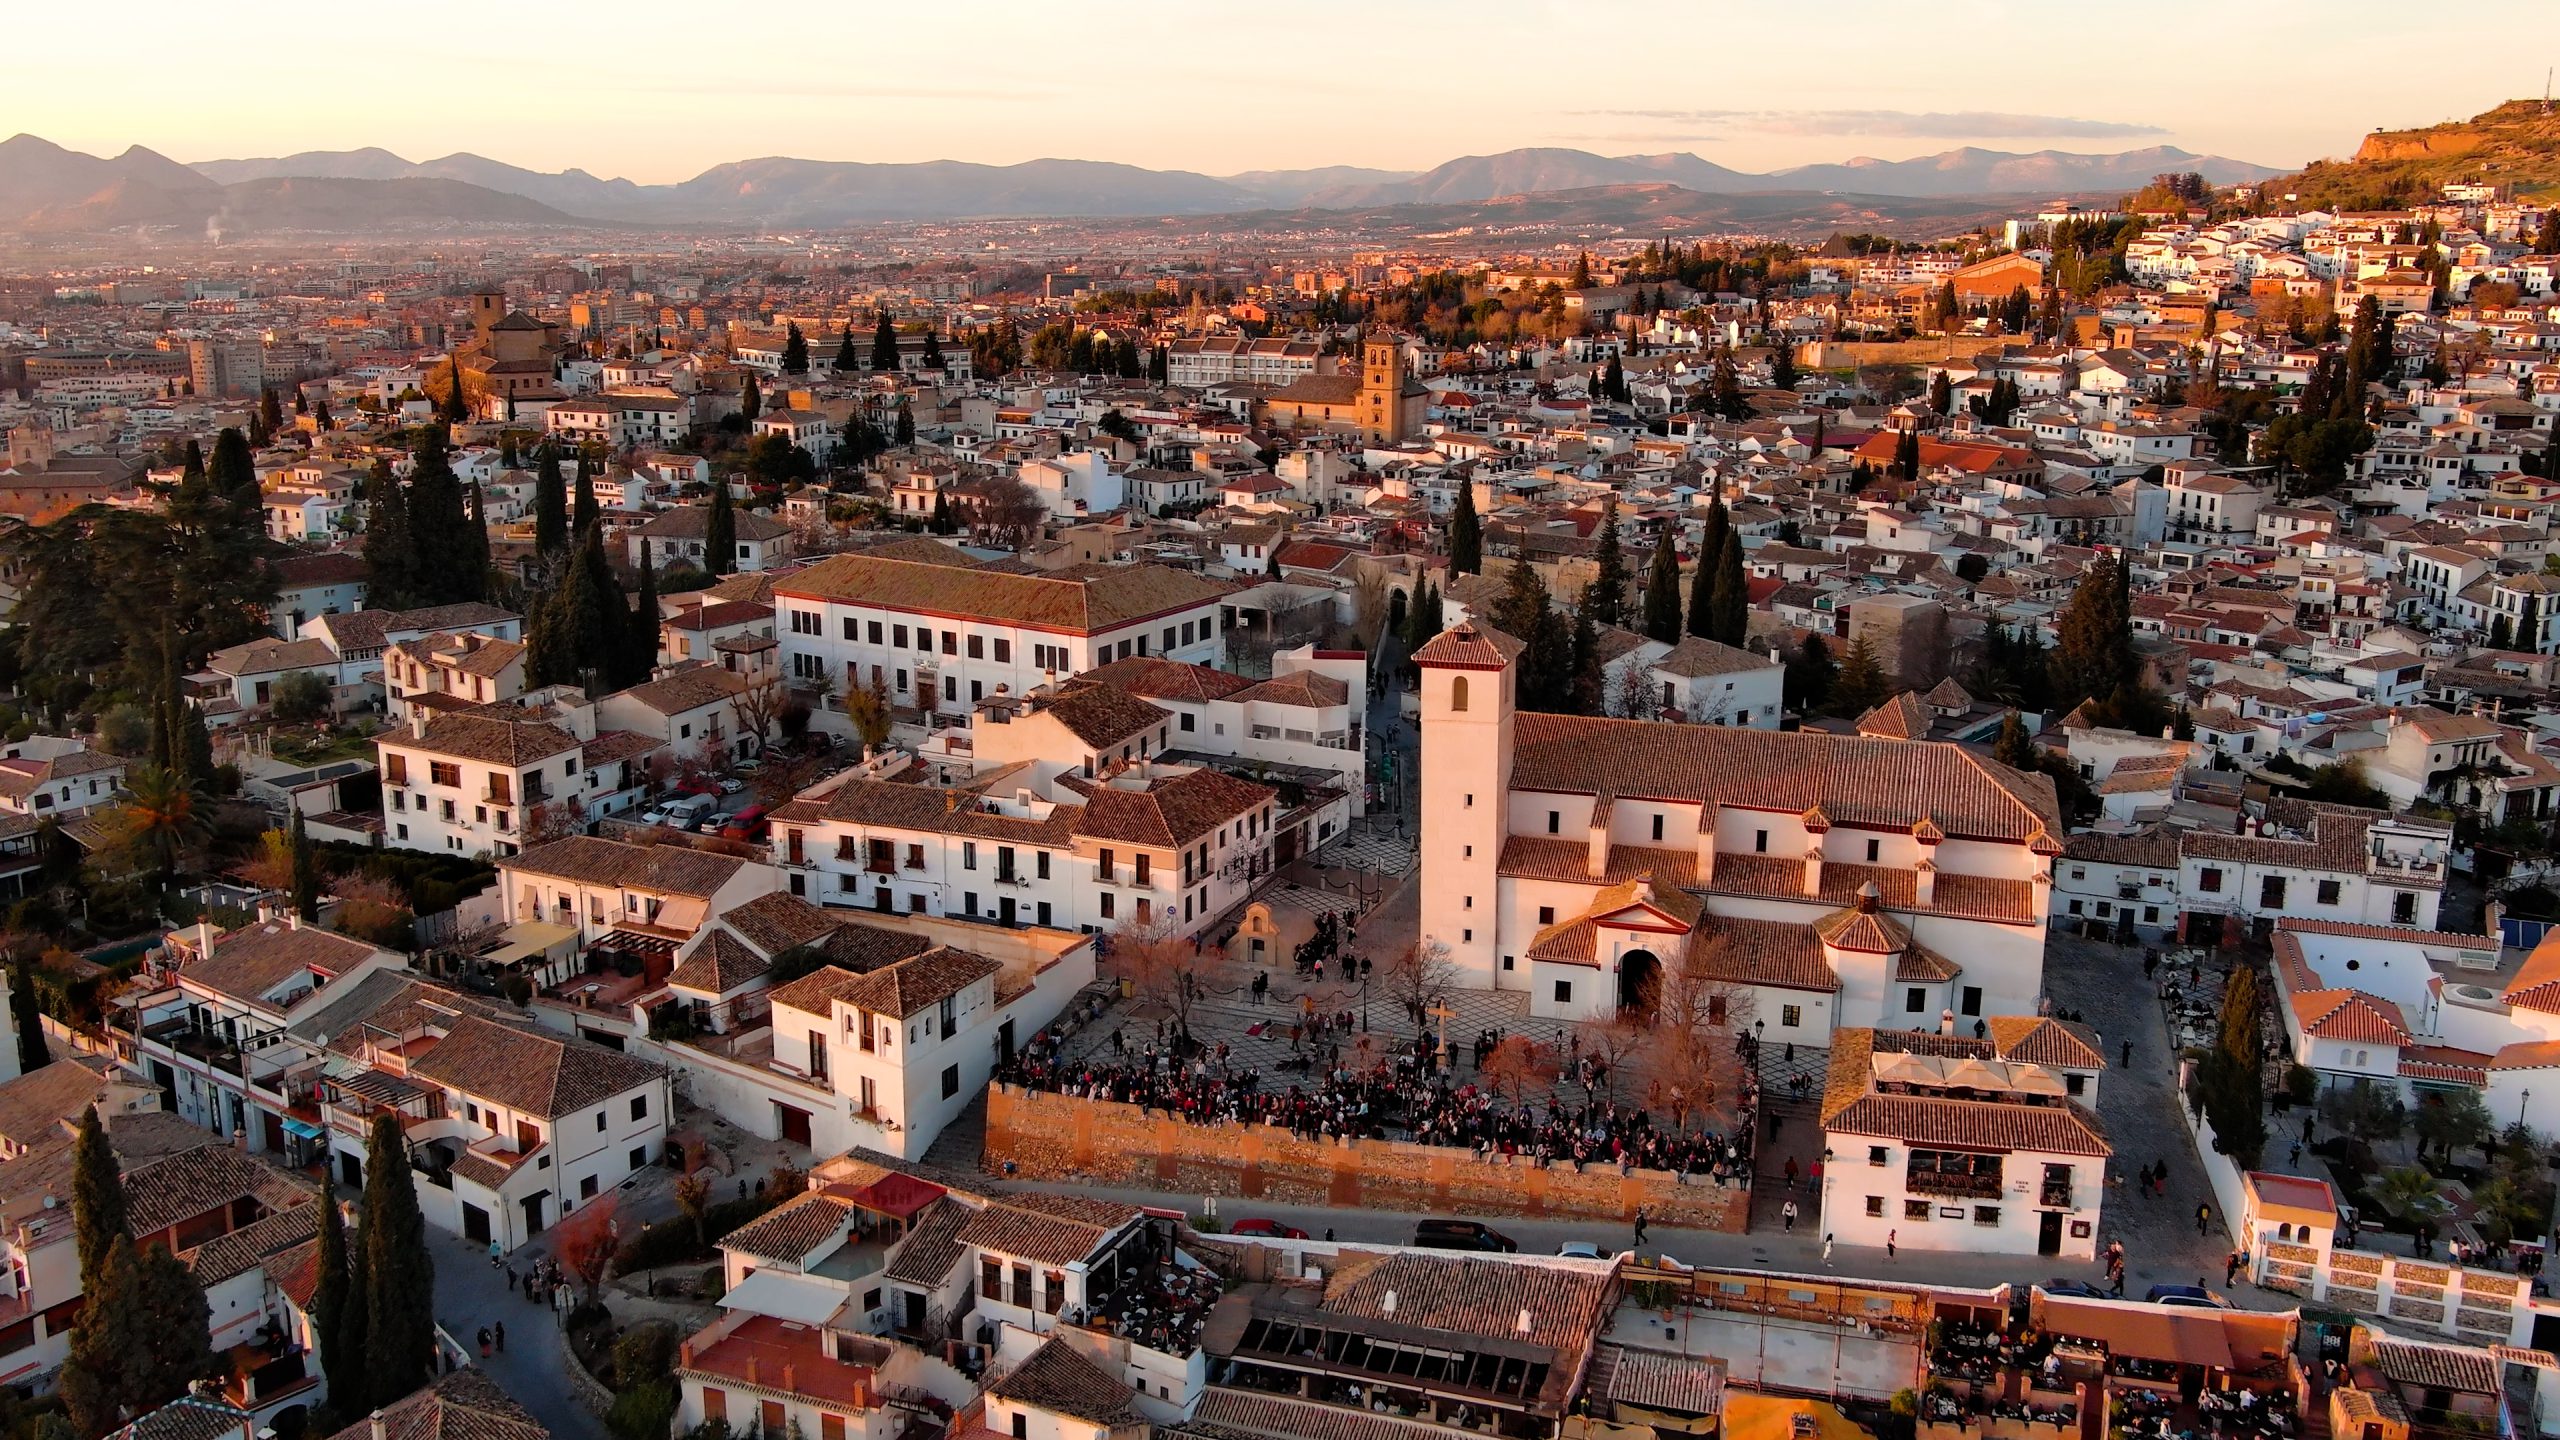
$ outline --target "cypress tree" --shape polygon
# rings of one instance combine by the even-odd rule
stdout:
[[[706,527],[704,547],[705,573],[715,577],[729,575],[735,568],[737,543],[734,509],[729,487],[725,480],[715,480],[713,487]]]
[[[185,444],[182,466],[182,482],[206,480],[208,474],[206,455],[199,440],[190,437]]]
[[[850,334],[849,322],[840,332],[840,342],[831,367],[840,373],[858,369],[859,358]]]
[[[1728,645],[1743,646],[1748,638],[1749,599],[1738,532],[1728,527],[1718,558],[1715,580],[1710,599],[1712,638]]]
[[[939,372],[947,371],[948,365],[937,333],[929,328],[926,333],[920,357],[922,365],[926,368]]]
[[[638,596],[626,634],[628,656],[625,672],[629,684],[639,684],[652,673],[657,663],[660,611],[657,583],[652,555],[648,547],[643,544],[638,571]]]
[[[1728,510],[1720,493],[1711,501],[1703,528],[1697,568],[1693,577],[1686,621],[1687,633],[1703,637],[1714,638],[1714,586],[1721,562],[1724,542],[1731,528]]]
[[[225,427],[219,434],[206,473],[208,484],[214,493],[238,505],[245,503],[255,508],[262,504],[251,447],[246,436],[236,428]]]
[[[319,918],[319,877],[317,861],[308,835],[303,812],[298,809],[293,812],[290,836],[291,882],[290,886],[296,914],[306,923],[316,923]]]
[[[481,543],[471,539],[469,505],[462,485],[450,464],[440,438],[431,433],[422,443],[409,485],[407,496],[409,536],[417,567],[415,583],[418,604],[437,605],[479,598],[484,582],[483,573],[475,567]]]
[[[1682,633],[1683,608],[1676,545],[1666,532],[1658,538],[1648,571],[1644,591],[1642,628],[1648,638],[1667,644],[1676,644]]]
[[[2033,771],[2039,768],[2039,757],[2024,728],[2020,712],[2013,707],[2005,715],[1994,749],[1994,758],[2001,763],[2022,771]]]
[[[1893,684],[1866,636],[1853,639],[1831,687],[1830,701],[1834,712],[1854,719],[1891,697]]]
[[[467,582],[469,593],[459,598],[485,600],[489,596],[492,559],[481,484],[475,479],[469,489],[467,553],[472,563],[466,573],[457,579],[457,589]]]
[[[781,372],[788,375],[805,375],[810,367],[808,348],[805,336],[795,322],[787,324],[785,340],[780,365]]]
[[[1628,574],[1618,534],[1618,504],[1613,495],[1604,501],[1593,552],[1594,575],[1583,591],[1580,613],[1595,626],[1618,626],[1624,622]]]
[[[83,1293],[95,1294],[107,1257],[116,1241],[131,1242],[126,1203],[119,1167],[102,1120],[93,1104],[85,1109],[74,1147],[73,1207]]]
[[[884,309],[878,313],[871,349],[871,368],[876,372],[896,372],[899,367],[899,349],[895,328]]]
[[[2138,680],[2130,627],[2129,602],[2113,557],[2102,555],[2090,566],[2057,623],[2058,643],[2048,662],[2053,705],[2066,712],[2088,699],[2105,699]]]
[[[1829,700],[1837,673],[1828,642],[1821,633],[1809,633],[1795,658],[1788,664],[1783,680],[1785,704],[1804,715],[1822,709]]]
[[[457,356],[450,360],[447,395],[439,413],[449,423],[458,425],[469,422],[471,413]]]
[[[575,477],[574,501],[571,517],[572,537],[581,535],[600,519],[600,508],[592,487],[589,459],[582,449],[578,461]]]
[[[324,1195],[321,1201],[320,1231],[315,1264],[316,1276],[310,1313],[331,1396],[359,1396],[365,1389],[362,1346],[358,1344],[352,1351],[342,1348],[338,1339],[346,1324],[351,1304],[358,1308],[343,1217],[334,1199]]]
[[[41,1014],[30,969],[24,962],[12,966],[9,973],[11,1023],[16,1033],[17,1054],[21,1074],[32,1073],[50,1063],[49,1048],[41,1026]]]
[[[263,388],[261,395],[259,415],[260,427],[270,438],[282,428],[282,417],[280,403],[274,388]]]
[[[761,408],[761,390],[754,374],[751,370],[742,376],[741,403],[741,414],[744,419],[751,422],[759,415]]]
[[[916,430],[913,416],[909,405],[902,400],[897,411],[894,435],[895,443],[900,446],[912,446],[915,442]]]
[[[535,540],[537,556],[546,561],[565,553],[569,542],[569,523],[566,484],[555,445],[545,444],[538,462],[535,501]]]
[[[1472,481],[1463,482],[1448,529],[1449,569],[1452,576],[1482,573],[1482,530],[1474,503]]]
[[[367,1286],[366,1366],[371,1408],[386,1407],[418,1389],[427,1379],[433,1353],[433,1269],[399,1120],[388,1109],[376,1112],[368,1145],[364,1191]]]

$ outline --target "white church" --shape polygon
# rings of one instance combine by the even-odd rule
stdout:
[[[1532,1016],[1600,1020],[1646,1002],[1663,970],[1695,964],[1748,1002],[1764,1040],[1828,1046],[1835,1030],[1851,1027],[1985,1034],[1989,1018],[2036,1013],[2053,872],[2063,829],[2051,783],[1942,743],[1890,737],[1891,724],[1854,736],[1515,712],[1518,643],[1499,631],[1462,621],[1416,654],[1421,671],[1421,936],[1444,945],[1464,986],[1527,992]]]

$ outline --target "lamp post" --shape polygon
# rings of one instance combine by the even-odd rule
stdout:
[[[2526,1122],[2526,1115],[2531,1093],[2529,1089],[2523,1089],[2520,1094],[2518,1126],[2523,1127]]]

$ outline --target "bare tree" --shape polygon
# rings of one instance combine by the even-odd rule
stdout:
[[[750,677],[746,686],[732,700],[741,733],[754,737],[754,754],[761,756],[774,736],[775,728],[787,697],[778,673],[767,673],[757,677]]]
[[[1418,940],[1397,951],[1376,967],[1371,981],[1380,992],[1403,1007],[1409,1015],[1420,1016],[1441,1000],[1457,978],[1456,968],[1443,942]]]
[[[1525,1092],[1533,1084],[1551,1084],[1561,1072],[1561,1065],[1551,1047],[1539,1045],[1525,1036],[1516,1034],[1505,1037],[1489,1054],[1478,1071],[1483,1082],[1515,1107],[1522,1103]]]
[[[586,833],[587,817],[582,802],[575,797],[563,796],[546,800],[527,808],[523,813],[522,844],[529,848],[571,836]]]
[[[1693,1117],[1711,1114],[1724,1093],[1735,1063],[1734,1038],[1749,1026],[1755,1009],[1754,992],[1723,977],[1730,972],[1719,963],[1724,936],[1702,937],[1676,967],[1660,970],[1652,983],[1650,1041],[1637,1065],[1646,1078],[1648,1104],[1657,1104],[1672,1116],[1675,1129],[1685,1129]]]
[[[973,526],[982,538],[1019,550],[1038,534],[1048,512],[1038,494],[1016,476],[1006,475],[984,482],[980,487],[981,494],[974,507]]]
[[[1201,991],[1194,972],[1200,955],[1192,941],[1175,936],[1161,923],[1142,927],[1130,921],[1111,933],[1111,958],[1138,1000],[1163,1007],[1172,1016],[1178,1033],[1189,1036],[1189,1018]]]
[[[1635,1007],[1622,1007],[1617,1016],[1594,1032],[1586,1032],[1585,1053],[1602,1064],[1602,1096],[1613,1104],[1617,1096],[1616,1086],[1622,1070],[1641,1067],[1643,1061],[1650,1053],[1657,1037],[1650,1013]]]
[[[1352,626],[1364,648],[1378,645],[1387,618],[1389,587],[1384,573],[1373,566],[1364,566],[1359,573],[1352,590],[1353,616]]]

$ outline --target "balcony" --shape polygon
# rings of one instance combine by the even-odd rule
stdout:
[[[1956,1198],[1991,1200],[2000,1198],[2002,1178],[1996,1173],[1980,1174],[1976,1173],[1915,1169],[1906,1174],[1906,1188],[1911,1194]]]

